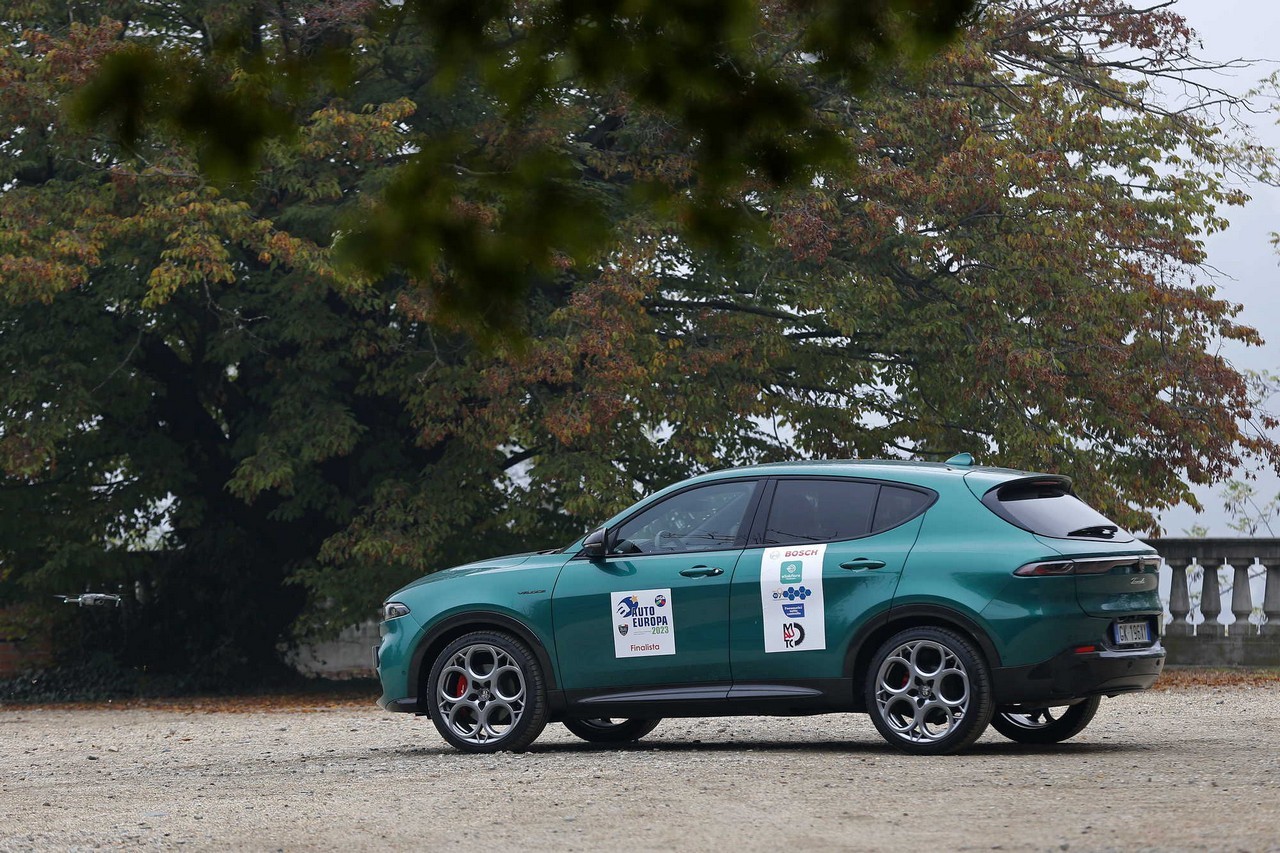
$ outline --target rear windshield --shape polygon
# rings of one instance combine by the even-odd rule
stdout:
[[[1072,494],[1068,484],[1053,480],[1038,481],[1019,481],[989,491],[982,499],[985,505],[1007,521],[1036,534],[1055,538],[1086,539],[1106,541],[1133,541],[1133,535],[1117,525]]]

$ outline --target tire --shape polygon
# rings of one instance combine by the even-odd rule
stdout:
[[[595,718],[593,719],[568,719],[563,721],[564,726],[572,733],[583,740],[594,743],[620,743],[638,740],[653,731],[660,723],[662,719],[627,719]]]
[[[991,724],[1001,734],[1017,743],[1043,745],[1061,742],[1078,734],[1091,722],[1100,704],[1101,696],[1092,696],[1076,704],[1059,709],[1041,708],[1031,710],[997,709]],[[1061,711],[1058,717],[1053,716],[1054,710]]]
[[[472,753],[524,750],[538,737],[547,724],[548,710],[545,678],[537,659],[525,644],[507,633],[496,631],[481,631],[464,635],[448,644],[435,660],[430,670],[423,704],[441,736],[455,749]]]
[[[969,640],[951,630],[931,626],[906,629],[889,638],[874,655],[867,673],[864,690],[865,705],[876,728],[890,745],[908,754],[935,755],[955,753],[970,746],[987,727],[994,711],[990,671],[982,656]]]

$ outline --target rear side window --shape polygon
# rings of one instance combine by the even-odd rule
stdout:
[[[933,499],[933,495],[911,489],[886,485],[881,487],[877,504],[872,529],[874,533],[894,527],[915,516],[929,505]]]
[[[773,545],[836,541],[857,538],[897,526],[923,511],[932,502],[933,494],[902,487],[852,480],[784,479],[777,482],[763,536],[763,544]]]
[[[1036,534],[1054,538],[1094,540],[1124,542],[1133,541],[1133,535],[1117,525],[1072,494],[1067,483],[1055,480],[1017,481],[991,490],[982,499],[983,503],[997,515],[1015,525]]]

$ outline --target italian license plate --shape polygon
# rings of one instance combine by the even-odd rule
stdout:
[[[1137,622],[1120,622],[1115,625],[1116,644],[1149,643],[1149,628],[1147,620]]]

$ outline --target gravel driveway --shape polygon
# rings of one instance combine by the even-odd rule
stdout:
[[[148,710],[0,710],[0,850],[112,847],[285,850],[412,847],[431,850],[772,850],[1055,849],[1059,850],[1280,849],[1280,684],[1250,687],[1193,687],[1107,699],[1091,727],[1071,742],[1054,748],[1020,748],[989,730],[971,752],[957,757],[910,759],[889,750],[863,715],[666,721],[639,746],[599,750],[579,741],[558,725],[550,726],[529,753],[466,757],[446,748],[427,720],[355,706],[243,712]]]

